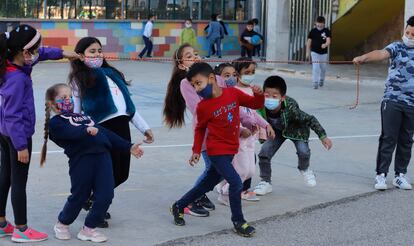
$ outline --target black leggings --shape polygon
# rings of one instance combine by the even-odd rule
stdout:
[[[131,155],[129,151],[112,150],[111,153],[112,162],[115,188],[126,181],[129,177],[130,163]],[[102,126],[109,130],[110,130],[126,140],[130,142],[131,140],[130,129],[129,125],[130,117],[128,116],[121,116],[114,118],[101,123],[99,124]]]
[[[11,199],[14,215],[16,225],[23,225],[27,224],[27,206],[26,189],[32,146],[32,140],[28,138],[29,163],[25,164],[18,161],[18,155],[9,137],[1,135],[0,136],[1,156],[0,175],[0,217],[6,217],[6,209],[8,194],[11,187]]]

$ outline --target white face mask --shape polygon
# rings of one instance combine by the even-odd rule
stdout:
[[[410,39],[405,35],[403,35],[402,39],[405,45],[410,48],[414,48],[414,39]]]
[[[242,75],[241,78],[241,82],[245,85],[251,85],[253,83],[255,79],[255,75],[253,74],[251,75]]]
[[[222,19],[221,18],[217,18],[217,21],[222,21]]]
[[[186,23],[185,26],[187,28],[191,28],[192,26],[192,24],[190,23]]]

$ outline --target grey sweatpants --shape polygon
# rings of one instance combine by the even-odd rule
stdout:
[[[328,58],[328,54],[319,54],[315,52],[311,52],[312,66],[312,75],[313,83],[325,82],[325,76]]]

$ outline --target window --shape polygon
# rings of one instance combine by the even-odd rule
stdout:
[[[138,20],[146,19],[148,18],[149,0],[124,0],[126,1],[125,6],[126,4],[126,18],[131,19],[140,19]]]
[[[246,0],[236,0],[236,16],[235,20],[240,21],[246,20],[248,18],[247,9],[248,5]]]
[[[174,0],[150,0],[150,13],[156,15],[158,19],[173,19],[174,5]]]
[[[205,20],[209,20],[211,19],[212,11],[212,0],[202,0],[201,3],[201,19]]]
[[[223,18],[226,20],[234,20],[235,18],[235,0],[225,0],[224,3]]]
[[[190,17],[190,0],[175,0],[175,7],[176,5],[174,19],[178,19],[182,20],[186,19]]]

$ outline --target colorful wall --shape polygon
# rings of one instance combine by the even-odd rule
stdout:
[[[43,45],[50,46],[60,47],[66,50],[73,50],[78,40],[83,37],[90,36],[94,36],[99,38],[103,45],[104,51],[108,57],[123,58],[136,58],[139,53],[144,47],[142,38],[142,34],[144,23],[131,21],[109,21],[105,20],[101,21],[97,20],[91,21],[64,20],[59,21],[27,20],[1,20],[0,25],[4,30],[7,25],[29,24],[41,31],[43,39]],[[180,35],[184,25],[183,22],[170,22],[158,21],[154,23],[153,38],[154,47],[153,52],[153,56],[160,57],[171,57],[174,51],[180,45]],[[223,55],[236,55],[240,54],[240,49],[238,41],[238,37],[243,30],[245,25],[241,23],[228,23],[227,27],[229,35],[224,38],[222,45]],[[196,48],[199,50],[200,55],[206,55],[208,47],[205,36],[204,27],[208,24],[205,22],[197,22],[192,25],[196,32],[198,44]]]

